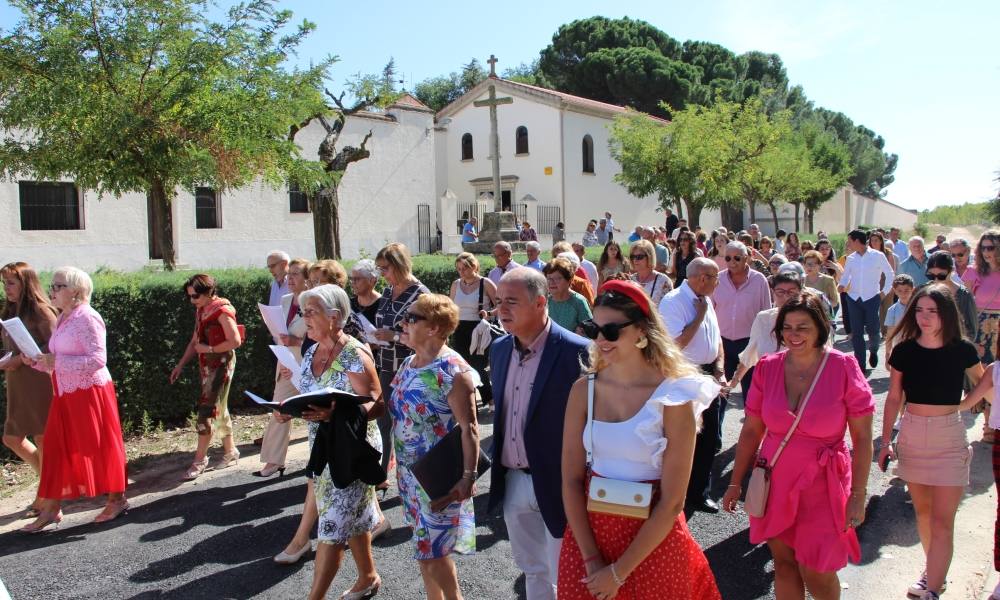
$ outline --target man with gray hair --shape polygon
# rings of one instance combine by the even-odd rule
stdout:
[[[702,372],[714,378],[721,386],[725,384],[723,345],[716,314],[710,298],[719,283],[719,271],[715,261],[699,256],[687,266],[686,277],[680,286],[667,293],[659,303],[658,310],[670,335],[681,348],[686,358],[701,368]],[[695,510],[718,513],[718,505],[710,496],[714,457],[722,447],[721,413],[725,400],[717,397],[702,414],[702,429],[697,435],[692,469],[686,496],[685,509],[689,514]]]
[[[590,341],[558,326],[547,314],[547,281],[542,273],[525,267],[502,275],[497,293],[498,318],[509,335],[497,339],[490,349],[490,371],[495,407],[490,495],[487,510],[502,509],[515,562],[524,573],[526,597],[530,600],[555,600],[560,546],[567,521],[562,500],[561,464],[564,417],[570,389],[581,374],[581,364],[586,358]]]
[[[270,290],[267,304],[271,306],[279,306],[282,297],[289,293],[287,278],[288,265],[290,261],[290,257],[286,251],[274,250],[267,255],[266,261],[267,267],[273,278],[270,286]]]
[[[728,268],[720,274],[718,287],[712,296],[718,316],[725,357],[725,375],[728,381],[733,376],[739,365],[739,354],[748,346],[752,324],[758,313],[771,308],[771,294],[767,279],[759,272],[750,268],[749,261],[749,250],[742,242],[734,241],[727,244],[725,252],[725,258]],[[749,391],[752,379],[753,369],[749,369],[740,382],[744,400]],[[736,382],[730,380],[730,386],[735,387]]]
[[[960,281],[966,270],[973,265],[972,250],[969,242],[963,238],[954,238],[949,243],[949,248],[955,263],[955,273]]]
[[[493,255],[497,265],[489,272],[488,277],[494,284],[499,285],[500,280],[503,275],[508,272],[521,266],[512,260],[512,247],[507,241],[497,241],[493,247]]]
[[[532,268],[541,272],[546,263],[539,258],[541,250],[539,242],[535,241],[528,241],[526,244],[527,261],[523,266]]]
[[[928,282],[928,278],[926,275],[927,265],[927,256],[923,238],[919,236],[910,237],[908,244],[909,256],[899,264],[896,270],[896,274],[906,274],[912,276],[916,289]]]

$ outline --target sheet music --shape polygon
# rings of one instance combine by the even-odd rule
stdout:
[[[359,323],[361,324],[366,342],[380,346],[389,346],[388,342],[378,340],[374,335],[374,333],[377,329],[364,315],[359,312],[355,312]]]
[[[287,323],[284,315],[281,306],[270,306],[262,303],[258,303],[258,307],[264,322],[276,343],[280,343],[280,335],[288,335]]]
[[[14,343],[22,353],[33,359],[39,357],[42,353],[38,346],[19,317],[15,317],[5,321],[0,321],[0,325],[4,328]]]
[[[290,370],[292,374],[290,381],[296,389],[301,390],[301,366],[292,352],[286,346],[278,345],[270,345],[269,347],[275,355],[282,366]]]
[[[273,401],[266,400],[256,395],[249,391],[245,391],[245,394],[249,397],[256,403],[260,405],[268,406],[276,409],[281,404]]]

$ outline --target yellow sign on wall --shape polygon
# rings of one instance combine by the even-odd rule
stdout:
[[[544,168],[544,174],[547,175],[552,175],[553,173],[553,167],[549,166],[548,166]]]

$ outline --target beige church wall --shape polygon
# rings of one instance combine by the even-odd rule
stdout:
[[[559,110],[553,106],[497,89],[498,96],[513,97],[513,103],[499,106],[497,114],[501,177],[513,175],[518,177],[513,196],[514,202],[520,202],[525,195],[532,195],[539,205],[562,206],[560,151]],[[446,146],[443,150],[447,178],[444,186],[438,185],[438,197],[450,188],[459,202],[472,202],[477,196],[469,180],[492,176],[489,142],[490,132],[489,109],[475,107],[470,103],[450,117],[451,121],[444,125]],[[515,134],[519,125],[528,128],[528,155],[517,156]],[[461,139],[466,132],[473,136],[473,160],[461,161]],[[529,222],[537,219],[533,211],[528,211]],[[552,174],[545,174],[550,166]]]
[[[660,206],[656,197],[638,198],[628,193],[621,185],[614,181],[614,175],[620,172],[620,167],[611,155],[608,144],[610,119],[567,110],[564,114],[564,159],[566,171],[566,209],[564,217],[568,239],[580,239],[588,221],[603,217],[605,211],[611,211],[617,228],[622,229],[622,239],[637,225],[662,225],[665,221],[664,213],[655,211]],[[582,139],[588,134],[592,137],[594,144],[594,174],[583,173]]]
[[[128,194],[121,197],[105,196],[100,199],[95,191],[83,190],[83,230],[21,231],[19,191],[18,180],[0,182],[0,264],[23,260],[39,270],[51,270],[60,266],[71,265],[90,271],[100,267],[110,267],[118,269],[136,269],[146,265],[148,256],[145,195]]]
[[[906,232],[912,231],[917,219],[917,213],[881,199],[875,199],[863,196],[847,185],[836,192],[833,198],[821,206],[815,217],[815,231],[823,230],[829,233],[848,231],[860,225],[885,226],[895,226]]]

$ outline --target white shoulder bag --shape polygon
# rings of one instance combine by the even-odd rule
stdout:
[[[595,374],[591,373],[588,377],[588,394],[587,427],[589,431],[589,439],[585,440],[586,460],[587,471],[591,474],[587,505],[587,511],[640,519],[647,519],[650,513],[653,488],[651,483],[627,481],[596,476],[592,474],[593,456],[593,418]]]

